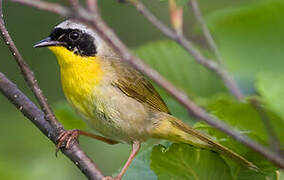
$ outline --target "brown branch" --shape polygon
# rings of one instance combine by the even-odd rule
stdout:
[[[280,154],[283,153],[281,149],[280,141],[277,136],[270,122],[270,120],[266,112],[262,106],[261,102],[256,98],[252,97],[254,98],[249,99],[249,101],[251,104],[256,110],[259,114],[266,129],[269,135],[269,140],[271,148],[276,152]]]
[[[203,17],[197,0],[190,0],[188,4],[190,5],[193,11],[193,13],[198,23],[199,23],[204,36],[211,50],[215,55],[218,61],[218,63],[222,65],[223,59],[222,61],[222,57],[212,36],[205,22]]]
[[[158,29],[166,36],[175,41],[183,47],[186,51],[192,55],[192,56],[196,61],[198,63],[202,65],[208,69],[214,72],[223,80],[225,85],[227,88],[231,93],[233,95],[239,100],[243,100],[243,95],[241,91],[231,75],[223,68],[217,63],[205,57],[194,47],[193,43],[186,38],[183,34],[179,33],[178,33],[167,26],[158,19],[143,5],[141,1],[131,0],[130,1],[137,10],[153,25]]]
[[[69,0],[69,2],[72,8],[73,7],[74,9],[78,9],[79,7],[79,0]]]
[[[273,162],[281,168],[284,169],[284,160],[282,157],[263,146],[257,143],[249,138],[242,135],[229,126],[220,121],[219,119],[209,114],[203,109],[199,107],[191,100],[187,96],[187,95],[180,91],[172,84],[157,72],[146,65],[137,57],[133,56],[128,49],[117,37],[110,28],[106,26],[102,19],[100,18],[99,14],[94,13],[90,13],[84,9],[80,9],[80,10],[76,16],[83,22],[90,24],[101,36],[105,40],[110,43],[116,51],[120,54],[123,59],[129,63],[135,68],[143,73],[149,77],[166,90],[170,94],[179,102],[186,107],[189,112],[198,118],[206,122],[216,128],[233,137],[233,138],[246,145],[255,151],[261,154],[269,160]],[[53,12],[49,7],[41,6],[40,8],[43,10]],[[212,65],[213,67],[217,64],[212,61],[204,61],[204,63]],[[22,3],[22,1],[29,1],[27,0],[12,0],[10,1],[26,4],[28,3]],[[41,1],[39,0],[33,2],[37,4],[32,7],[36,7],[40,5]],[[58,15],[64,16],[67,14],[64,12],[57,12]],[[62,8],[67,9],[57,4],[53,4],[53,6],[58,6]]]
[[[98,12],[98,4],[97,0],[86,0],[86,4],[89,11],[93,13]]]
[[[80,3],[79,5],[79,0],[69,0],[70,5],[74,12],[73,14],[77,14],[78,10],[79,12]]]
[[[0,91],[4,96],[8,98],[11,103],[15,105],[18,110],[25,116],[46,136],[56,145],[57,134],[58,134],[57,130],[48,123],[45,119],[45,114],[34,104],[17,88],[15,84],[14,84],[5,77],[5,75],[0,72]],[[104,177],[102,173],[98,169],[93,162],[83,151],[75,141],[69,149],[63,149],[62,151],[85,175],[87,177],[91,180],[101,180],[102,177]]]
[[[57,137],[64,129],[62,125],[57,121],[51,109],[48,104],[46,99],[37,83],[33,72],[31,71],[18,50],[15,45],[6,28],[4,23],[2,9],[2,0],[0,0],[0,26],[1,34],[5,43],[10,50],[19,66],[24,77],[29,86],[36,97],[43,111],[43,112],[38,109],[25,95],[18,90],[16,86],[7,79],[4,74],[0,73],[0,91],[27,117],[49,138],[56,144]],[[73,141],[71,148],[67,149],[61,148],[62,152],[71,160],[75,163],[78,168],[90,179],[96,180],[100,179],[105,176],[98,170],[96,166],[93,162],[80,148],[77,142]],[[56,9],[54,12],[60,11],[65,12],[60,7],[56,8],[51,5],[49,8],[53,10]],[[42,5],[46,5],[44,2]]]
[[[41,90],[33,73],[25,62],[23,58],[18,50],[15,45],[6,28],[5,25],[3,18],[2,5],[2,0],[0,0],[0,29],[2,37],[4,41],[10,50],[19,66],[22,73],[28,85],[37,99],[42,109],[46,116],[46,119],[49,120],[52,126],[59,130],[63,130],[63,128],[61,124],[59,124],[54,115],[48,103],[46,98],[43,94]]]
[[[34,7],[41,10],[46,11],[52,12],[56,14],[60,14],[61,16],[66,17],[70,15],[70,11],[66,8],[62,6],[60,6],[54,3],[45,2],[45,1],[27,0],[9,0],[13,2],[18,2],[24,5]]]

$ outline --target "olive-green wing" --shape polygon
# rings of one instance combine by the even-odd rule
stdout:
[[[123,62],[119,62],[115,61],[117,62],[112,62],[112,65],[116,72],[117,76],[116,80],[113,83],[114,87],[115,86],[128,96],[133,98],[142,103],[146,103],[147,104],[152,108],[156,110],[168,113],[170,113],[167,107],[167,106],[159,94],[154,88],[152,84],[139,72],[137,71],[129,65]]]

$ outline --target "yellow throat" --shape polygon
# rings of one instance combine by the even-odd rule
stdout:
[[[99,85],[103,75],[99,59],[101,58],[96,57],[86,57],[74,54],[73,52],[68,50],[64,47],[56,46],[47,47],[56,55],[60,67],[62,86],[65,95],[69,101],[81,111],[90,114],[88,104],[93,94],[96,90],[96,86]]]

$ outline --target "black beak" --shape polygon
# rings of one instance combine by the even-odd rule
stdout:
[[[36,43],[33,47],[36,48],[41,47],[56,46],[60,46],[65,44],[65,43],[57,41],[52,40],[50,37],[48,37]]]

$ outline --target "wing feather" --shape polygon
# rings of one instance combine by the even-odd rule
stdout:
[[[142,103],[148,104],[151,108],[156,109],[154,110],[165,112],[170,114],[170,113],[167,106],[159,94],[155,89],[151,83],[139,72],[137,71],[129,65],[123,62],[119,61],[113,61],[115,62],[111,62],[111,67],[112,65],[115,70],[118,78],[112,83],[113,85],[119,89],[126,95],[133,98]]]

